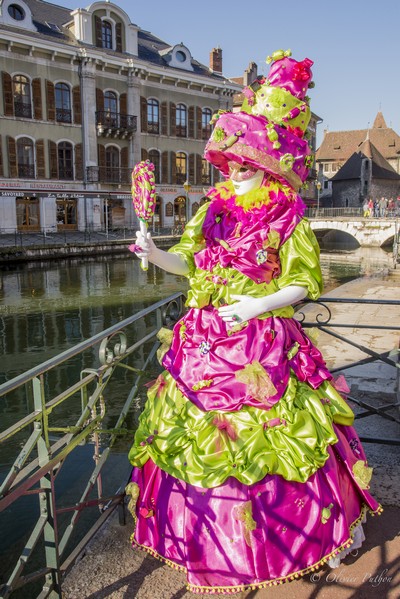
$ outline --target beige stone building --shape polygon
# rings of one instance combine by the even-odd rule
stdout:
[[[229,109],[240,86],[224,77],[222,71],[222,49],[211,50],[209,67],[199,63],[191,54],[190,49],[181,43],[170,45],[132,22],[124,11],[111,2],[94,2],[87,8],[68,9],[38,0],[0,0],[0,63],[1,69],[0,115],[0,232],[29,231],[53,232],[68,229],[109,230],[113,228],[136,226],[130,191],[130,178],[133,165],[147,157],[154,163],[157,188],[157,209],[153,224],[155,228],[172,227],[194,214],[204,197],[204,188],[215,182],[217,175],[202,158],[205,142],[210,137],[210,116],[219,109]]]

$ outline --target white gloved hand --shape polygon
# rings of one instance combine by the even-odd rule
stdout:
[[[237,300],[237,302],[229,305],[225,305],[219,308],[218,312],[222,319],[228,324],[233,325],[247,321],[260,315],[295,303],[305,298],[307,294],[307,289],[301,286],[291,285],[270,295],[257,298],[245,295],[231,295],[232,299]]]
[[[146,257],[149,261],[165,270],[174,274],[182,275],[186,275],[190,272],[187,263],[178,255],[166,252],[157,248],[149,231],[145,237],[140,231],[136,231],[136,244],[132,244],[128,248],[131,252],[137,255],[141,259]]]

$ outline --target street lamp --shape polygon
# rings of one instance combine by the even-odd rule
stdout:
[[[189,193],[191,189],[191,185],[187,179],[186,180],[183,185],[185,191],[186,197],[186,223],[188,222],[190,218],[189,212]]]
[[[320,181],[319,180],[316,184],[317,192],[317,215],[319,214],[320,200],[320,192],[322,185]]]

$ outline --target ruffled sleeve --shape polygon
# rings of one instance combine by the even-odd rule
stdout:
[[[207,203],[200,207],[196,214],[187,224],[179,242],[170,248],[168,251],[169,252],[179,255],[185,260],[189,268],[188,278],[192,277],[195,271],[194,254],[204,248],[205,242],[202,230],[203,224],[209,204]]]
[[[277,284],[280,289],[290,285],[297,285],[306,287],[308,291],[308,297],[313,300],[316,300],[322,292],[323,285],[322,276],[319,259],[319,245],[308,220],[304,219],[299,223],[291,236],[282,246],[280,250],[281,270],[281,275],[277,281]]]

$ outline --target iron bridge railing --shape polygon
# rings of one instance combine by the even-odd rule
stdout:
[[[37,499],[37,514],[30,533],[10,570],[0,592],[1,599],[6,599],[15,591],[34,583],[39,590],[37,597],[62,597],[62,581],[88,542],[116,508],[120,508],[121,523],[124,522],[124,480],[117,492],[106,494],[103,487],[105,466],[113,448],[122,436],[131,443],[135,427],[129,428],[127,424],[149,373],[153,374],[155,358],[159,344],[156,336],[161,326],[171,327],[183,313],[185,296],[177,293],[116,324],[9,381],[0,385],[0,401],[4,405],[22,397],[27,407],[25,416],[0,433],[0,444],[3,456],[7,444],[11,443],[14,453],[11,465],[0,486],[0,516],[15,513],[17,502]],[[398,353],[391,348],[380,353],[337,331],[346,328],[400,331],[400,326],[395,325],[339,323],[333,318],[331,308],[336,304],[380,304],[383,311],[391,306],[400,307],[400,301],[329,298],[325,297],[316,302],[305,302],[297,307],[296,316],[305,328],[316,328],[365,353],[367,357],[335,370],[341,370],[374,361],[381,361],[397,369],[397,390],[393,395],[393,402],[380,407],[362,399],[350,397],[363,411],[358,417],[363,418],[373,414],[400,424],[398,415],[399,399],[398,393],[399,367]],[[56,479],[68,464],[67,458],[86,444],[93,454],[94,463],[78,501],[63,506],[64,499],[57,491]],[[112,426],[105,426],[106,414],[114,407],[109,392],[114,382],[120,383],[121,379],[128,381],[121,408],[116,413]],[[55,374],[79,356],[85,365],[72,381],[68,373],[68,387],[57,391]],[[86,529],[83,538],[72,544],[80,516],[94,505],[100,509],[100,517]],[[400,445],[399,439],[361,437],[363,441]]]
[[[15,451],[11,466],[0,486],[0,516],[10,510],[16,513],[18,501],[32,495],[37,497],[39,514],[34,526],[7,579],[0,589],[0,598],[7,599],[15,590],[40,581],[41,590],[37,597],[61,597],[62,578],[72,566],[77,556],[110,514],[119,506],[123,506],[124,490],[107,496],[103,494],[102,472],[113,447],[123,435],[133,441],[134,430],[126,428],[126,419],[141,387],[139,382],[153,369],[152,365],[159,343],[156,336],[161,327],[173,324],[183,312],[184,294],[178,293],[160,301],[71,348],[0,386],[0,402],[5,406],[21,400],[31,407],[24,417],[0,433],[0,445],[3,457],[9,443]],[[61,505],[56,492],[56,480],[68,457],[82,445],[89,442],[93,447],[94,464],[79,500],[72,505]],[[111,428],[104,428],[104,417],[113,404],[107,397],[107,390],[111,388],[113,380],[122,378],[126,373],[131,380],[123,406]],[[81,541],[71,549],[71,542],[83,509],[99,506],[101,515]],[[58,394],[53,391],[58,379],[55,375],[61,368],[70,371],[70,362],[78,356],[89,365]],[[25,573],[26,568],[39,561],[41,565],[34,572]],[[7,540],[2,536],[2,545]]]

